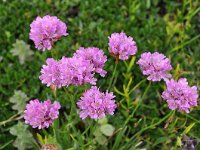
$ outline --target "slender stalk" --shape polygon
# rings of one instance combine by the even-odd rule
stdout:
[[[132,113],[127,119],[124,124],[124,128],[125,126],[129,121],[132,117],[133,118],[134,115],[137,110],[142,102],[142,101],[145,97],[150,87],[151,83],[150,81],[149,84],[147,88],[146,88],[144,93],[141,98],[139,102],[135,108]]]
[[[142,83],[146,81],[146,79],[144,79],[142,80],[133,87],[129,92],[129,94],[130,94],[139,87]]]
[[[70,116],[72,116],[73,112],[76,112],[76,105],[75,100],[76,102],[75,98],[76,100],[76,95],[78,91],[77,88],[74,93],[75,94],[71,96],[70,94],[71,106]]]
[[[161,119],[157,122],[153,124],[142,129],[134,135],[131,139],[133,139],[138,135],[147,130],[153,128],[158,125],[160,124],[172,115],[173,115],[175,111],[170,111],[170,113],[168,113],[165,117]]]
[[[4,125],[10,122],[21,119],[23,116],[22,112],[20,112],[12,116],[8,119],[4,121],[0,122],[0,126]],[[16,116],[21,115],[18,117]],[[17,117],[17,118],[16,119],[16,117]]]
[[[84,134],[85,134],[90,130],[93,125],[94,127],[94,123],[92,119],[91,123],[81,135],[84,136]]]
[[[109,84],[108,90],[110,90],[111,87],[113,83],[114,78],[116,73],[118,62],[118,60],[116,58],[114,70]]]
[[[129,122],[131,118],[133,118],[134,115],[137,110],[141,104],[143,99],[145,98],[146,94],[147,94],[151,84],[151,82],[149,82],[149,84],[145,90],[142,96],[137,105],[131,114],[130,116],[129,114],[129,116],[124,123],[122,129],[118,134],[116,138],[117,139],[123,138],[122,137],[122,133],[126,128],[127,123]],[[116,140],[112,149],[113,150],[117,149],[116,148],[119,144],[120,143],[119,140]],[[144,83],[142,82],[146,80],[147,79],[143,80],[136,85],[134,88],[138,87],[141,83]]]
[[[0,150],[5,149],[5,147],[12,143],[14,140],[11,140],[9,141],[3,145],[0,146]]]
[[[51,51],[51,57],[54,58],[53,50],[49,50]]]
[[[185,116],[200,124],[200,121],[193,117],[188,114],[184,113]]]
[[[178,50],[191,43],[199,38],[200,38],[200,34],[194,37],[188,41],[187,41],[184,43],[178,46],[173,48],[173,49],[170,50],[170,54],[171,53]]]
[[[176,112],[174,111],[170,111],[170,113],[168,113],[165,117],[161,119],[157,122],[153,124],[142,129],[133,136],[130,138],[129,143],[133,143],[131,142],[139,135],[145,131],[149,129],[155,128],[156,126],[160,124]],[[127,149],[127,146],[126,147]]]
[[[54,49],[49,50],[51,51],[51,57],[55,59],[57,59],[57,51]]]

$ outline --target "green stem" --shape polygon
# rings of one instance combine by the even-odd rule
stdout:
[[[146,81],[146,79],[144,79],[142,80],[133,87],[129,92],[129,94],[130,94],[139,87],[142,83]]]
[[[176,112],[174,111],[170,111],[170,113],[169,113],[163,118],[157,122],[153,124],[142,129],[133,136],[130,138],[129,143],[136,138],[136,136],[140,135],[140,134],[149,129],[154,128],[158,125],[160,124],[168,118]]]
[[[23,117],[23,112],[20,112],[12,116],[10,118],[4,121],[0,122],[0,126],[7,124],[8,123],[13,121],[21,119]],[[18,115],[20,115],[20,117],[17,117]],[[16,118],[17,117],[17,118]]]
[[[94,126],[94,123],[92,119],[90,126],[89,124],[88,127],[86,129],[81,135],[84,136],[84,134],[86,134],[91,128],[92,127]]]
[[[109,84],[108,90],[110,90],[111,87],[113,83],[113,80],[115,76],[117,68],[118,62],[116,59],[114,70]]]
[[[0,150],[5,149],[5,147],[12,143],[14,140],[11,140],[6,143],[0,146]]]
[[[150,87],[151,83],[150,81],[149,84],[145,90],[140,100],[135,108],[132,113],[127,119],[124,124],[124,128],[125,126],[129,121],[132,117],[133,118],[134,115],[137,110],[145,97]]]
[[[184,43],[178,46],[173,48],[173,49],[170,50],[170,54],[171,53],[178,50],[191,43],[199,38],[200,38],[200,34],[194,37],[188,41],[187,41]]]
[[[200,121],[193,117],[188,114],[184,113],[185,116],[200,124]]]
[[[76,112],[76,97],[78,90],[79,89],[76,89],[73,96],[70,96],[71,103],[71,107],[70,116],[72,116],[73,112]],[[73,98],[72,99],[72,97],[73,97]]]
[[[49,50],[51,51],[51,57],[55,59],[57,59],[57,51],[54,49]]]
[[[131,139],[135,138],[136,136],[149,129],[153,128],[158,125],[160,124],[172,115],[173,115],[175,111],[169,111],[171,112],[167,114],[164,118],[153,124],[142,129],[134,135]]]
[[[50,50],[51,54],[51,57],[54,58],[53,50]]]
[[[128,115],[130,116],[128,117],[123,125],[122,129],[118,134],[116,138],[117,139],[119,139],[119,140],[116,140],[112,149],[113,150],[117,149],[116,148],[116,146],[117,148],[120,142],[120,140],[121,139],[123,135],[122,134],[126,129],[126,125],[127,125],[131,118],[133,118],[133,117],[135,113],[138,109],[146,95],[147,94],[151,84],[151,82],[149,82],[149,84],[145,90],[141,98],[135,108],[131,114],[132,115]],[[138,87],[141,83],[142,83],[147,79],[143,80],[137,84],[134,88]]]

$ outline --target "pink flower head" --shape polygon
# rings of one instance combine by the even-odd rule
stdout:
[[[105,76],[106,72],[103,68],[106,61],[107,61],[107,57],[104,54],[103,50],[102,50],[98,48],[93,47],[85,48],[82,47],[78,49],[74,55],[74,57],[79,58],[81,58],[88,61],[94,66],[95,72],[100,74],[103,78]]]
[[[63,86],[67,86],[71,84],[76,86],[78,85],[85,84],[89,83],[95,85],[96,83],[96,78],[94,78],[94,72],[93,74],[94,68],[92,64],[91,64],[87,61],[81,58],[67,58],[63,57],[60,61],[59,68],[61,72],[61,78]]]
[[[129,38],[126,34],[122,32],[120,33],[114,33],[110,35],[112,36],[108,37],[109,39],[109,41],[108,46],[109,44],[109,50],[111,54],[117,56],[115,57],[119,57],[119,59],[123,60],[127,60],[130,54],[131,55],[135,55],[137,51],[137,48],[136,43],[137,42],[133,41],[133,38],[129,36]]]
[[[31,28],[29,36],[30,36],[30,39],[34,41],[35,47],[39,50],[43,49],[41,50],[45,51],[46,49],[50,50],[55,42],[63,36],[67,36],[68,35],[67,31],[67,27],[66,24],[61,21],[55,16],[51,16],[47,15],[42,18],[38,16],[31,24],[30,26]]]
[[[157,52],[152,53],[148,52],[146,52],[142,54],[141,57],[137,63],[138,64],[139,64],[141,71],[142,69],[143,74],[148,76],[147,80],[157,81],[161,81],[159,80],[169,78],[172,76],[169,74],[167,74],[167,70],[168,71],[172,69],[171,63],[170,65],[170,60],[164,56],[164,55]]]
[[[197,106],[198,94],[196,85],[191,87],[189,86],[186,78],[182,78],[177,81],[172,80],[174,79],[169,80],[166,82],[167,88],[162,94],[162,98],[166,100],[170,109],[173,110],[178,109],[179,111],[183,111],[187,113],[189,113],[189,109],[194,106]]]
[[[77,103],[78,106],[80,110],[80,116],[83,120],[84,119],[87,117],[89,117],[93,119],[99,119],[103,117],[108,114],[113,115],[114,113],[114,111],[117,106],[115,103],[115,100],[112,99],[116,97],[112,94],[114,93],[108,93],[108,91],[105,93],[100,92],[98,88],[94,86],[91,89],[86,91]]]
[[[28,124],[29,124],[34,128],[42,129],[43,128],[48,128],[57,117],[58,119],[59,111],[57,111],[61,108],[60,103],[56,101],[52,104],[50,100],[47,100],[43,102],[39,102],[39,100],[35,99],[36,100],[31,100],[29,104],[26,105],[26,110],[24,111],[24,115],[25,123]]]
[[[60,71],[58,66],[59,66],[57,61],[52,58],[48,58],[46,61],[46,65],[43,65],[43,66],[40,72],[41,72],[41,76],[40,74],[39,78],[42,82],[42,83],[47,85],[49,87],[51,85],[52,85],[59,88],[63,85],[62,84],[60,77]]]

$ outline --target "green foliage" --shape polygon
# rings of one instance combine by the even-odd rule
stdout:
[[[24,41],[20,40],[16,40],[16,43],[13,44],[13,49],[11,49],[11,52],[13,56],[18,56],[20,64],[24,64],[26,62],[24,61],[30,60],[32,55],[33,55],[33,51],[30,49],[30,45],[26,44]]]
[[[26,103],[29,99],[25,93],[21,91],[15,91],[13,96],[11,97],[9,101],[12,103],[13,103],[12,109],[15,110],[19,111],[17,112],[19,113],[24,111],[26,104]]]
[[[24,150],[29,149],[34,147],[34,142],[35,142],[32,135],[28,129],[28,125],[23,124],[25,123],[19,122],[17,122],[19,123],[11,128],[10,129],[10,133],[15,136],[17,136],[17,137],[13,144],[14,146],[15,147],[19,149],[20,150]]]
[[[113,133],[115,129],[112,125],[108,124],[105,124],[100,126],[100,130],[104,135],[108,136],[112,136]]]
[[[61,147],[56,138],[56,137],[49,136],[49,138],[48,136],[45,142],[47,142],[44,144],[52,144],[56,146],[60,149],[61,149]]]
[[[108,143],[108,138],[106,137],[111,137],[114,133],[115,128],[110,124],[107,123],[107,121],[108,121],[106,117],[103,118],[98,120],[98,125],[97,125],[93,134],[95,137],[95,141],[101,145],[107,145]]]
[[[8,101],[15,91],[19,89],[24,92],[32,99],[38,98],[42,100],[50,99],[59,101],[62,106],[59,117],[49,129],[40,130],[32,129],[34,137],[42,146],[48,139],[48,144],[56,144],[61,149],[68,150],[83,149],[93,150],[98,149],[108,150],[145,149],[162,149],[164,150],[181,148],[184,133],[189,137],[200,139],[200,135],[199,106],[193,109],[190,114],[186,114],[178,112],[170,112],[165,101],[162,100],[160,93],[165,89],[164,82],[149,83],[141,73],[136,63],[142,52],[149,51],[158,51],[170,58],[173,68],[172,73],[175,79],[186,77],[191,85],[196,85],[200,89],[200,56],[199,49],[200,37],[199,33],[200,29],[200,22],[199,18],[200,6],[199,0],[168,1],[150,0],[145,1],[137,0],[110,0],[106,1],[98,0],[55,0],[34,0],[30,1],[24,0],[0,1],[0,72],[1,76],[0,85],[0,118],[1,122],[7,120],[17,113],[10,108],[19,111],[23,111],[27,97],[21,98],[13,98],[11,103]],[[85,90],[89,88],[89,85],[78,87],[70,87],[63,89],[57,89],[56,98],[51,89],[42,84],[38,78],[41,67],[45,62],[46,58],[52,57],[59,59],[64,55],[68,57],[73,55],[74,51],[81,46],[86,47],[91,46],[95,46],[104,50],[108,57],[108,60],[105,68],[108,72],[105,78],[98,77],[98,81],[97,85],[105,92],[110,84],[110,91],[115,92],[118,108],[113,116],[109,116],[101,120],[95,121],[87,119],[83,121],[79,117],[76,106],[76,102]],[[52,51],[41,52],[36,50],[33,43],[29,38],[30,24],[38,15],[43,16],[47,14],[57,16],[68,25],[69,36],[60,39],[55,45]],[[113,72],[115,67],[114,60],[108,53],[108,37],[111,33],[123,31],[134,38],[139,49],[135,57],[133,57],[126,61],[119,61],[114,75]],[[9,133],[9,129],[17,126],[14,118],[4,126],[0,126],[0,148],[8,149],[13,149],[12,141],[17,137]],[[26,130],[27,135],[23,135],[25,138],[30,132],[25,124],[23,129]],[[13,50],[16,56],[13,56]],[[35,147],[31,149],[40,149]],[[199,145],[196,149],[200,149]]]

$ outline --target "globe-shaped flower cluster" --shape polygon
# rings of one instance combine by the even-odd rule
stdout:
[[[55,16],[50,16],[49,15],[42,17],[42,18],[38,16],[31,24],[30,26],[31,28],[29,36],[30,36],[30,39],[34,41],[35,46],[38,50],[42,50],[45,51],[46,49],[50,50],[55,42],[63,36],[67,36],[68,35],[67,31],[67,27],[66,24],[61,21]]]
[[[197,106],[198,94],[196,85],[191,87],[189,86],[186,78],[182,78],[177,81],[176,81],[172,79],[166,82],[167,88],[162,94],[162,98],[166,100],[170,109],[174,110],[177,109],[180,111],[185,111],[183,112],[189,113],[190,108]]]
[[[102,50],[98,48],[94,47],[84,48],[82,47],[78,49],[74,55],[74,57],[79,58],[81,58],[85,60],[90,62],[90,64],[92,64],[94,68],[94,70],[95,72],[100,74],[103,78],[107,72],[103,69],[104,65],[107,60],[107,56],[105,56],[103,50]]]
[[[136,43],[133,39],[133,38],[129,36],[129,37],[123,32],[119,33],[115,33],[111,34],[110,38],[109,36],[109,41],[108,46],[109,44],[109,50],[111,54],[118,58],[122,60],[127,60],[130,55],[135,55],[137,51],[137,48]]]
[[[140,67],[142,71],[143,74],[148,76],[148,80],[156,81],[160,81],[162,79],[166,79],[171,77],[171,75],[166,72],[170,71],[172,68],[172,67],[170,63],[170,60],[164,56],[164,55],[157,52],[152,53],[148,52],[146,52],[142,54],[141,57],[137,63]]]
[[[33,100],[31,100],[26,106],[26,110],[24,111],[24,115],[25,123],[28,124],[29,124],[34,128],[42,129],[43,128],[48,128],[57,117],[58,119],[59,111],[59,110],[61,107],[59,103],[59,102],[56,101],[52,104],[50,100],[47,100],[43,102],[39,102],[39,100],[37,99]]]
[[[62,59],[57,61],[52,58],[48,58],[46,61],[46,65],[43,65],[42,69],[41,70],[41,74],[39,78],[42,82],[42,83],[47,85],[48,86],[52,85],[59,88],[63,86],[75,85],[76,86],[89,83],[93,85],[95,85],[97,80],[98,79],[94,78],[95,73],[99,73],[101,76],[105,76],[106,72],[103,68],[107,59],[107,58],[104,54],[104,53],[101,49],[93,47],[89,48],[82,48],[78,49],[72,58],[63,57]]]
[[[87,117],[94,119],[99,119],[103,117],[107,114],[113,115],[114,113],[114,111],[117,106],[115,103],[115,100],[112,99],[116,97],[112,94],[114,93],[108,93],[108,90],[106,93],[100,92],[98,88],[95,86],[94,85],[91,89],[86,91],[77,103],[78,106],[80,110],[80,116],[83,120],[84,119]]]

